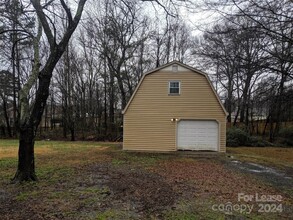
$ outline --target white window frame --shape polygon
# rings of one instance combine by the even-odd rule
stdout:
[[[170,96],[174,95],[174,96],[182,94],[181,93],[181,81],[177,80],[170,80],[168,83],[168,95],[172,95]],[[178,83],[179,85],[179,87],[176,87],[177,88],[179,89],[178,93],[171,93],[171,89],[171,83]],[[172,87],[172,88],[176,88],[174,87]]]

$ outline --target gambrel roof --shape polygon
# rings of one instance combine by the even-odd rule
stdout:
[[[179,66],[183,67],[193,72],[204,76],[207,80],[212,89],[212,90],[216,97],[222,109],[227,116],[228,114],[220,99],[211,82],[207,74],[190,66],[189,66],[178,61],[173,61],[171,62],[166,64],[152,70],[144,74],[140,81],[131,97],[126,106],[122,112],[122,114],[125,114],[135,96],[141,85],[146,76],[154,73],[169,66],[176,64]]]

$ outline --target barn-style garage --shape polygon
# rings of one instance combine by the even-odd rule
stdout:
[[[123,131],[123,150],[148,151],[168,151],[185,150],[226,152],[226,118],[227,114],[207,75],[200,71],[179,62],[174,61],[145,74],[138,85],[123,112],[124,116]]]

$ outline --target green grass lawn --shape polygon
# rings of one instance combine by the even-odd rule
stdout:
[[[256,207],[251,214],[237,212],[225,213],[214,206],[229,203],[238,204],[237,193],[242,192],[249,194],[280,194],[284,197],[282,204],[289,207],[292,205],[292,201],[276,189],[254,177],[230,170],[224,165],[222,159],[212,158],[187,158],[166,154],[132,153],[121,151],[120,143],[76,142],[46,141],[37,141],[35,145],[36,171],[39,181],[14,185],[9,183],[16,170],[17,162],[17,150],[18,140],[0,140],[0,207],[1,219],[69,219],[219,219],[287,219],[292,217],[292,213],[258,213]],[[244,152],[231,152],[240,155]]]
[[[234,147],[236,148],[229,147],[231,148],[227,148],[227,153],[246,161],[261,163],[268,165],[274,166],[280,168],[284,168],[288,167],[293,168],[293,148],[289,148],[267,147],[258,147],[260,148],[252,147]]]

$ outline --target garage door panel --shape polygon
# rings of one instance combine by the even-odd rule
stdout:
[[[177,130],[177,145],[178,149],[187,150],[207,150],[218,151],[218,123],[215,121],[205,121],[187,120],[183,120],[178,123]]]

